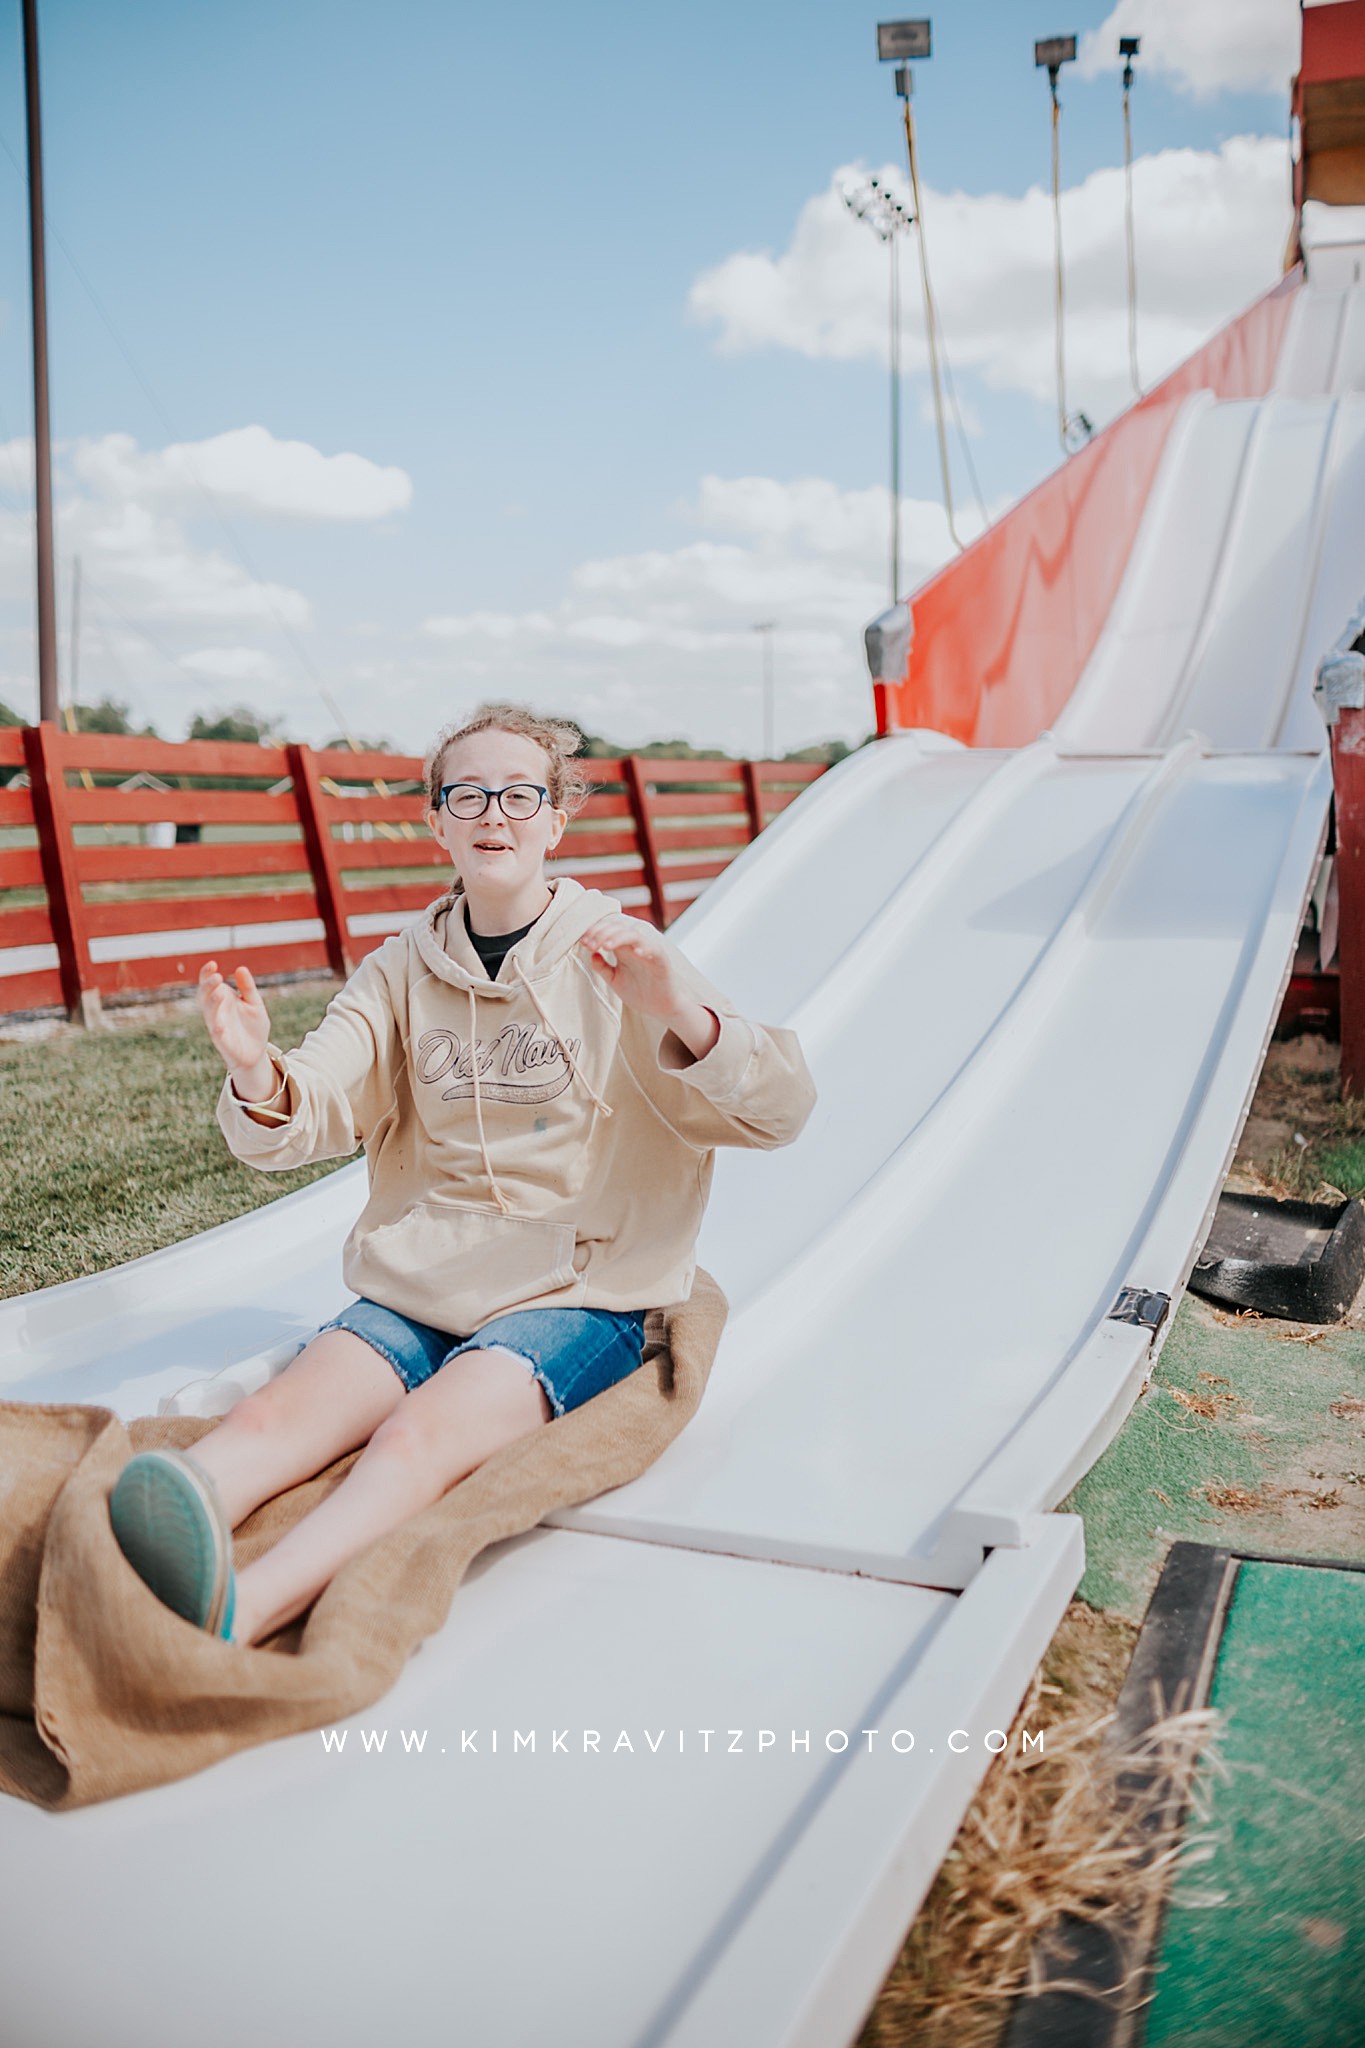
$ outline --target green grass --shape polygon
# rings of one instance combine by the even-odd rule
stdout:
[[[1343,1195],[1353,1199],[1365,1194],[1365,1137],[1341,1142],[1325,1144],[1320,1148],[1314,1163],[1322,1180],[1341,1191]]]
[[[1339,1098],[1335,1073],[1303,1078],[1299,1111],[1294,1120],[1303,1143],[1292,1142],[1270,1155],[1263,1168],[1266,1183],[1279,1194],[1310,1200],[1330,1200],[1336,1194],[1353,1199],[1365,1193],[1365,1097]],[[1314,1091],[1321,1093],[1320,1103],[1311,1100]]]
[[[0,1216],[0,1299],[109,1268],[197,1233],[297,1190],[347,1162],[329,1162],[285,1173],[266,1173],[237,1161],[229,1152],[213,1115],[224,1071],[195,1006],[187,1005],[173,1020],[0,1046],[0,1155],[5,1159],[5,1197]],[[274,1042],[288,1049],[320,1019],[332,991],[266,991]]]
[[[1221,1312],[1188,1292],[1182,1299],[1149,1383],[1111,1443],[1058,1507],[1084,1518],[1087,1564],[1078,1592],[1091,1606],[1140,1622],[1171,1540],[1244,1543],[1254,1548],[1355,1558],[1365,1555],[1365,1329],[1342,1324],[1317,1329]]]

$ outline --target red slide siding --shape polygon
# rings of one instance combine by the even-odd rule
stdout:
[[[1261,396],[1269,389],[1301,271],[1297,268],[1036,488],[912,598],[914,636],[905,680],[876,690],[879,733],[923,725],[979,746],[1026,744],[1047,728],[1073,691],[1115,598],[1175,414],[1187,395],[1205,388],[1226,399]]]

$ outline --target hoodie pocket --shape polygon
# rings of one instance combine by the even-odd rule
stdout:
[[[574,1226],[496,1212],[461,1203],[428,1201],[415,1204],[396,1222],[358,1234],[343,1263],[346,1284],[439,1329],[461,1335],[470,1334],[495,1315],[577,1283],[574,1257],[576,1234]]]

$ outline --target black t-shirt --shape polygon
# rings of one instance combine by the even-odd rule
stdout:
[[[469,924],[466,905],[466,928],[472,944],[479,957],[489,979],[497,979],[505,956],[517,942],[527,935],[540,920],[544,912],[520,929],[506,933],[491,935],[481,935],[474,932]]]

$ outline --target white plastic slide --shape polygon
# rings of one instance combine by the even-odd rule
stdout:
[[[484,1554],[456,1595],[449,1620],[372,1713],[234,1757],[188,1781],[62,1817],[6,1800],[0,1810],[6,2042],[232,2048],[254,2036],[349,2044],[556,2041],[568,2048],[835,2048],[853,2039],[1084,1568],[1079,1518],[1049,1512],[1112,1436],[1146,1379],[1212,1215],[1271,1033],[1325,839],[1331,775],[1311,674],[1362,596],[1365,322],[1350,265],[1323,261],[1324,281],[1299,292],[1275,393],[1258,404],[1192,399],[1174,433],[1107,630],[1054,732],[1015,752],[969,750],[928,732],[886,739],[833,769],[749,847],[672,930],[687,954],[746,1010],[798,1030],[820,1092],[812,1123],[790,1152],[721,1154],[699,1251],[733,1305],[704,1402],[688,1429],[642,1477]],[[360,1163],[236,1222],[112,1272],[0,1305],[4,1396],[217,1415],[287,1361],[343,1299],[339,1246],[364,1197]]]

